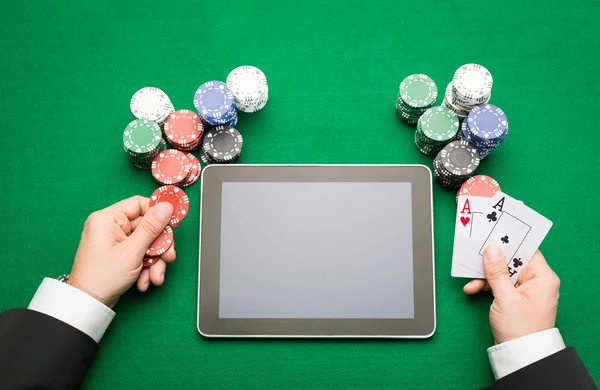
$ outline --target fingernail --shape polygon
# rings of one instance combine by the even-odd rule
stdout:
[[[145,284],[145,288],[148,289],[150,285],[150,282],[146,282]]]
[[[164,273],[165,272],[161,273],[160,278],[161,278],[161,282],[164,282]]]
[[[160,218],[164,220],[170,220],[172,216],[173,212],[173,208],[171,204],[166,202],[161,202],[154,206],[154,211],[156,215]]]
[[[489,262],[493,262],[501,260],[503,257],[503,253],[500,247],[499,247],[495,245],[490,245],[484,249],[484,259]]]

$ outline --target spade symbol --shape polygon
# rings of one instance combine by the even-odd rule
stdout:
[[[495,211],[488,214],[487,213],[488,222],[497,221],[497,213]]]
[[[505,244],[509,243],[509,238],[506,234],[506,236],[503,236],[501,239],[501,241]]]
[[[523,265],[523,261],[522,263],[521,258],[514,258],[513,261],[514,268],[517,268]]]

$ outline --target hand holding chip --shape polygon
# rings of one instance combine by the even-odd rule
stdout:
[[[548,265],[542,254],[538,250],[531,260],[519,275],[517,285],[513,286],[501,248],[495,245],[489,245],[484,252],[484,271],[486,280],[480,279],[473,280],[463,287],[466,294],[472,295],[484,290],[491,290],[494,297],[490,310],[490,323],[495,340],[498,344],[554,327],[559,295],[560,280]]]
[[[163,285],[166,264],[174,261],[176,256],[173,244],[151,267],[142,268],[142,261],[148,249],[169,223],[173,213],[173,205],[162,202],[151,208],[147,197],[135,196],[93,213],[87,218],[68,283],[90,295],[112,309],[117,303],[119,298],[137,281],[137,288],[144,293],[151,283],[157,286]]]

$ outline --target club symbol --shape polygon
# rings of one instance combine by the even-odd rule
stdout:
[[[488,222],[497,221],[497,213],[495,211],[488,214],[487,213]]]
[[[507,244],[509,243],[509,238],[507,235],[502,237],[501,238],[502,243]]]
[[[521,258],[514,258],[513,260],[513,264],[514,268],[517,268],[523,265],[523,261],[522,263]]]

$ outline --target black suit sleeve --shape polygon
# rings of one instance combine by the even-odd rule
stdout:
[[[573,347],[569,347],[563,350],[501,378],[493,384],[485,388],[485,390],[585,390],[598,389]]]
[[[6,390],[21,389],[78,389],[99,345],[89,336],[75,328],[61,321],[47,315],[35,311],[24,309],[15,309],[0,314],[0,389]]]

